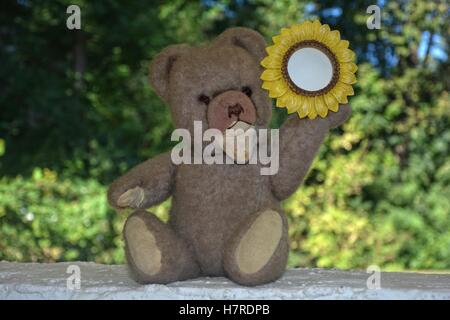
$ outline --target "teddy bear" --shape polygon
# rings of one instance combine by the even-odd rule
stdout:
[[[348,105],[340,105],[338,112],[331,112],[326,118],[301,119],[295,114],[289,116],[279,130],[279,169],[275,175],[262,175],[260,171],[261,164],[230,163],[218,164],[173,164],[170,152],[163,153],[136,166],[113,182],[108,191],[108,204],[117,209],[133,208],[134,212],[126,220],[123,231],[126,259],[132,277],[139,283],[164,284],[204,276],[214,277],[224,276],[241,285],[252,286],[268,283],[281,277],[286,268],[289,250],[288,223],[280,204],[298,189],[308,171],[319,147],[330,130],[340,125],[349,117],[351,110]],[[266,42],[261,34],[249,28],[235,27],[226,30],[211,43],[203,46],[171,45],[156,56],[150,66],[149,80],[156,93],[169,107],[175,128],[194,130],[194,121],[201,121],[203,130],[215,128],[223,131],[242,119],[256,128],[267,128],[271,118],[272,102],[266,91],[262,89],[260,61],[265,57]],[[145,209],[162,202],[172,196],[168,223],[164,223]]]

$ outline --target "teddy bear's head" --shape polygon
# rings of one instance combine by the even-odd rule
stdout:
[[[245,28],[231,28],[222,33],[210,46],[192,47],[185,45],[176,45],[165,48],[152,62],[150,70],[150,81],[156,92],[170,107],[175,127],[189,129],[192,133],[194,121],[203,121],[203,131],[211,127],[223,131],[239,122],[266,128],[271,116],[271,102],[266,92],[261,87],[260,75],[261,71],[260,62],[265,55],[266,44],[264,39],[258,32]]]

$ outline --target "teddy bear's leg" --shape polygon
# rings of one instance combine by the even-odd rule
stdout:
[[[272,209],[268,209],[251,216],[239,228],[226,247],[224,259],[224,267],[228,277],[239,284],[248,285],[257,285],[269,282],[277,279],[282,275],[285,270],[289,251],[287,221],[286,216]]]
[[[169,283],[174,281],[183,280],[196,277],[200,275],[200,270],[192,252],[186,243],[182,241],[170,227],[162,222],[155,216],[143,210],[138,210],[129,217],[126,222],[124,228],[125,250],[128,264],[132,274],[136,281],[140,283]]]

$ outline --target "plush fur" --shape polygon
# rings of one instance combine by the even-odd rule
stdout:
[[[331,112],[327,119],[299,119],[297,115],[290,116],[280,131],[280,167],[278,173],[272,176],[260,174],[261,165],[217,164],[173,165],[169,153],[164,153],[137,166],[113,182],[108,192],[109,204],[118,209],[129,207],[136,209],[135,213],[128,218],[124,231],[127,261],[134,277],[139,283],[166,283],[201,276],[228,276],[231,280],[244,285],[256,285],[274,281],[282,275],[286,267],[289,249],[287,220],[280,207],[280,202],[290,196],[301,184],[319,147],[329,130],[344,122],[350,114],[350,107],[344,104],[337,113]],[[157,94],[169,105],[176,128],[185,128],[193,132],[193,120],[203,121],[203,131],[211,127],[222,129],[227,127],[230,117],[239,118],[239,114],[233,111],[226,118],[219,113],[240,105],[256,115],[251,121],[258,128],[266,128],[270,120],[272,105],[267,93],[261,87],[260,75],[262,70],[259,63],[265,55],[266,42],[258,32],[244,28],[233,28],[225,31],[210,46],[196,47],[177,45],[166,48],[154,59],[150,71],[150,81]],[[172,205],[168,224],[164,224],[153,215],[142,210],[161,202],[172,195]],[[151,266],[144,268],[145,262]]]

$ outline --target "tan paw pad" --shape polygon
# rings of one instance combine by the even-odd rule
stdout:
[[[154,236],[148,229],[144,221],[138,217],[131,217],[127,222],[125,228],[125,235],[129,251],[132,259],[136,267],[142,272],[149,275],[155,275],[161,270],[161,252],[156,243],[156,240]]]
[[[268,210],[261,213],[246,232],[242,238],[235,252],[235,256],[238,267],[243,273],[250,274],[256,273],[260,270],[267,264],[277,248],[281,238],[283,225],[281,216],[275,211],[271,210]]]

